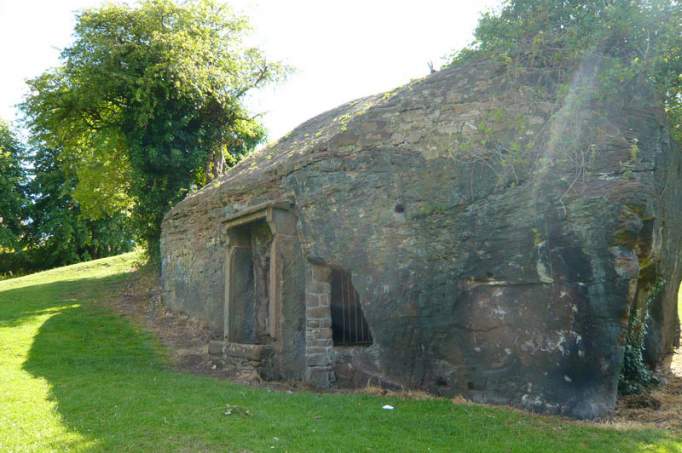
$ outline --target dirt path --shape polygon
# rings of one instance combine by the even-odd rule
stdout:
[[[131,320],[136,325],[153,333],[168,351],[172,365],[177,369],[186,372],[224,378],[243,384],[256,385],[274,390],[289,390],[307,386],[275,382],[264,382],[251,376],[235,375],[217,366],[209,359],[208,344],[211,339],[210,332],[206,324],[198,322],[183,314],[170,311],[161,303],[161,293],[157,273],[144,268],[134,273],[121,294],[108,300],[106,304],[116,312]]]
[[[195,321],[184,315],[171,312],[165,308],[161,302],[160,291],[157,274],[144,268],[134,273],[127,283],[123,293],[106,301],[106,304],[144,329],[152,332],[169,351],[171,360],[174,366],[184,371],[205,374],[221,374],[218,370],[213,369],[208,357],[209,330],[207,326]]]

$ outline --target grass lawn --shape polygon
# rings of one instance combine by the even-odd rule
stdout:
[[[132,326],[128,321],[96,303],[119,290],[137,256],[129,254],[0,282],[0,451],[344,451],[574,452],[579,451],[618,452],[682,452],[682,440],[665,431],[615,428],[570,422],[557,418],[533,416],[508,409],[454,404],[446,399],[415,400],[363,395],[271,392],[212,378],[179,373],[169,367],[164,351],[154,338]],[[224,415],[227,404],[247,409],[251,414]],[[381,410],[384,403],[396,406],[394,411]]]

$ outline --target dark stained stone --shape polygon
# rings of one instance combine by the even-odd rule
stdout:
[[[280,251],[284,275],[272,284],[283,285],[276,320],[282,332],[273,338],[273,365],[268,375],[274,378],[302,379],[325,388],[342,379],[361,386],[370,379],[408,388],[420,388],[442,395],[460,394],[477,401],[516,405],[530,410],[586,418],[605,416],[614,408],[629,318],[640,307],[657,281],[665,280],[665,289],[650,305],[645,358],[654,367],[665,363],[677,340],[676,295],[682,269],[679,260],[682,241],[682,153],[671,140],[661,107],[645,87],[624,91],[605,100],[597,92],[599,65],[596,57],[577,69],[567,94],[540,77],[511,79],[498,67],[484,62],[446,69],[394,91],[354,101],[313,118],[276,143],[246,158],[217,182],[187,197],[165,217],[162,241],[162,276],[165,304],[209,322],[218,336],[224,335],[226,262],[230,241],[223,221],[262,203],[291,201],[290,219],[282,222],[281,238],[292,238]],[[328,319],[318,295],[329,291],[327,268],[349,271],[372,337],[372,345],[344,352],[335,378]]]

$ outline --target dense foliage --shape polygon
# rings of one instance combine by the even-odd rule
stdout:
[[[21,142],[6,123],[0,122],[0,276],[34,271],[117,254],[131,250],[134,245],[129,216],[124,213],[105,215],[95,220],[83,215],[74,197],[77,178],[64,170],[57,152],[46,148],[33,148]]]
[[[60,150],[60,157],[79,178],[75,196],[85,214],[94,219],[130,210],[139,237],[146,241],[152,256],[157,253],[161,222],[164,215],[194,184],[201,186],[224,171],[227,156],[240,156],[254,147],[263,137],[263,128],[245,110],[241,101],[249,91],[277,78],[282,72],[280,66],[267,61],[258,49],[243,47],[242,39],[249,26],[246,20],[233,14],[228,7],[214,0],[193,0],[180,4],[170,0],[145,0],[136,7],[112,4],[83,12],[77,18],[73,44],[62,52],[63,65],[29,82],[32,90],[23,107],[34,135],[47,148]]]
[[[472,46],[455,54],[453,63],[474,59],[492,59],[507,65],[511,73],[520,74],[541,71],[551,73],[554,80],[565,83],[572,71],[585,57],[595,53],[603,56],[606,68],[602,70],[605,85],[618,85],[619,90],[627,90],[628,85],[648,80],[662,98],[669,116],[672,132],[682,143],[682,32],[682,5],[675,0],[507,0],[499,13],[490,12],[483,15],[475,32],[475,40]]]
[[[24,156],[24,147],[11,130],[8,124],[0,120],[0,253],[16,252],[19,247],[22,230],[22,221],[24,217],[27,200],[25,191],[26,177],[22,164]]]
[[[33,167],[31,181],[28,187],[33,199],[29,211],[30,218],[26,225],[25,242],[27,261],[25,266],[32,270],[48,268],[109,256],[132,250],[133,245],[130,218],[124,213],[106,214],[97,219],[92,219],[82,213],[78,202],[73,198],[78,179],[63,169],[57,152],[47,148],[37,148],[31,157]]]

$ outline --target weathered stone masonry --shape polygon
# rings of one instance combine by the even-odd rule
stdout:
[[[300,378],[302,374],[296,365],[301,361],[301,353],[290,346],[302,343],[301,334],[296,328],[302,322],[303,308],[299,308],[302,296],[299,275],[303,273],[303,265],[300,259],[300,248],[296,232],[296,220],[291,211],[291,204],[287,202],[267,202],[225,217],[222,223],[227,240],[224,264],[224,303],[222,337],[212,342],[210,352],[215,356],[225,359],[225,364],[239,374],[258,373],[270,378]]]
[[[306,280],[306,380],[316,386],[326,388],[332,386],[335,380],[333,369],[333,345],[331,325],[331,284],[330,279],[331,271],[327,266],[311,264],[307,268]]]
[[[516,405],[530,410],[581,417],[602,416],[614,408],[630,316],[644,316],[648,323],[644,356],[650,367],[664,366],[678,339],[676,296],[682,272],[682,152],[672,141],[658,100],[644,87],[626,90],[605,100],[594,93],[600,67],[597,56],[577,70],[568,93],[547,82],[551,75],[532,72],[512,79],[500,66],[482,61],[444,70],[388,93],[357,100],[313,118],[276,143],[246,158],[217,182],[184,199],[165,218],[162,230],[162,279],[165,304],[209,323],[215,338],[209,350],[237,373],[255,374],[264,379],[303,380],[321,387],[374,384],[426,390],[441,395],[462,395],[475,401]],[[367,336],[357,343],[334,344],[341,317],[350,313]],[[339,308],[333,273],[343,271],[347,308]]]

